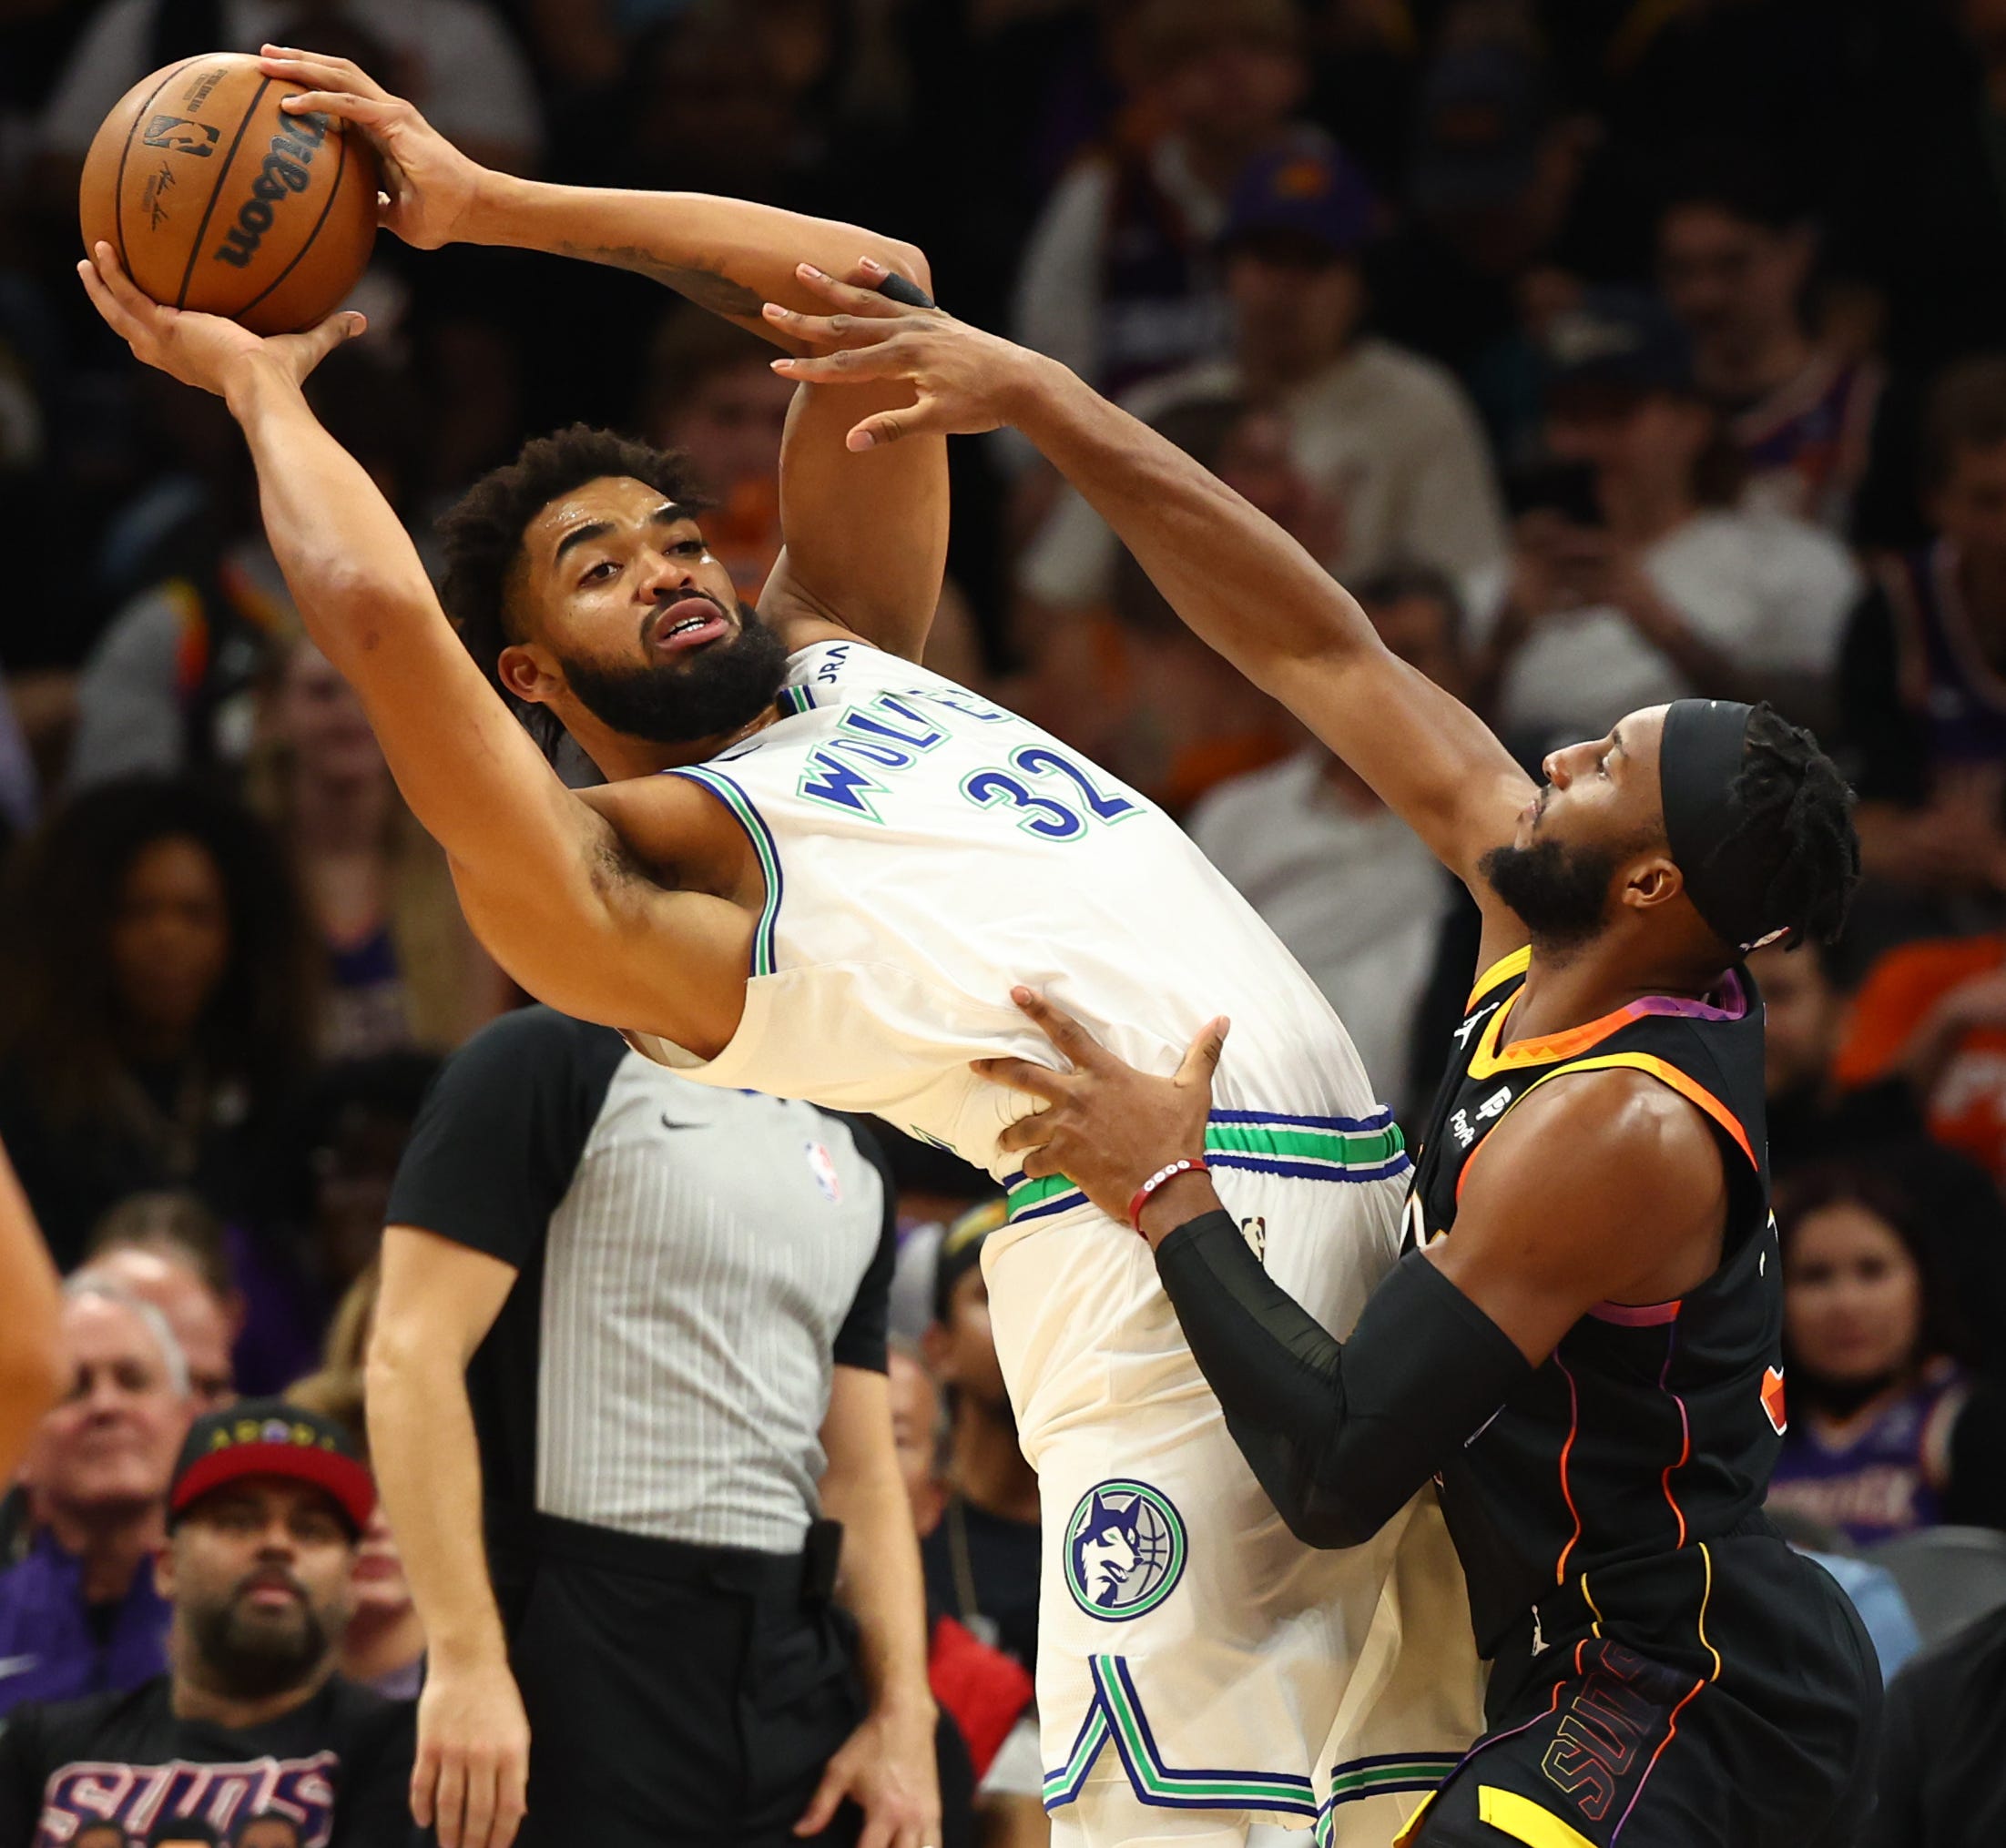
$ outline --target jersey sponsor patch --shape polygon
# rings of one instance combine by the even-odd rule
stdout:
[[[1066,1579],[1074,1602],[1089,1615],[1107,1621],[1126,1621],[1162,1605],[1176,1587],[1185,1568],[1188,1548],[1185,1521],[1166,1495],[1149,1485],[1131,1479],[1113,1479],[1097,1484],[1081,1498],[1066,1526],[1064,1543]]]
[[[806,1158],[810,1171],[820,1191],[832,1204],[840,1203],[842,1196],[841,1180],[834,1160],[825,1144],[811,1141],[804,1145]]]

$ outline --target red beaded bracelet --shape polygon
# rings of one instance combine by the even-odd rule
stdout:
[[[1201,1155],[1179,1160],[1163,1167],[1141,1184],[1131,1198],[1127,1216],[1130,1226],[1140,1234],[1139,1216],[1150,1198],[1156,1190],[1176,1175],[1189,1172],[1207,1171],[1207,1163]]]

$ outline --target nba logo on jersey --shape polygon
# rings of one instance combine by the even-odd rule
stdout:
[[[1065,1528],[1065,1576],[1075,1603],[1089,1615],[1109,1621],[1128,1621],[1160,1605],[1173,1591],[1184,1569],[1187,1549],[1185,1523],[1166,1497],[1148,1485],[1131,1480],[1110,1480],[1097,1485],[1081,1498]]]
[[[840,1178],[833,1159],[826,1146],[819,1142],[804,1144],[805,1155],[810,1173],[822,1193],[832,1203],[840,1203],[842,1193]]]

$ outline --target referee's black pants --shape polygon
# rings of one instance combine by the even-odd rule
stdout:
[[[808,1555],[779,1556],[654,1540],[541,1515],[490,1538],[491,1561],[531,1733],[527,1818],[517,1844],[528,1848],[798,1848],[793,1832],[831,1756],[863,1718],[866,1708],[852,1669],[848,1620],[834,1609]],[[820,1843],[853,1843],[860,1813],[847,1802]]]

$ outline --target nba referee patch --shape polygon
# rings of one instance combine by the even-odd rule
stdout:
[[[1186,1562],[1187,1544],[1184,1521],[1168,1498],[1153,1487],[1135,1480],[1116,1479],[1099,1483],[1080,1500],[1067,1524],[1064,1541],[1066,1580],[1076,1605],[1089,1615],[1108,1621],[1124,1621],[1142,1616],[1165,1601],[1177,1585]]]
[[[804,1149],[809,1168],[819,1188],[831,1203],[840,1203],[842,1193],[840,1176],[830,1152],[824,1144],[818,1142],[806,1143]]]

